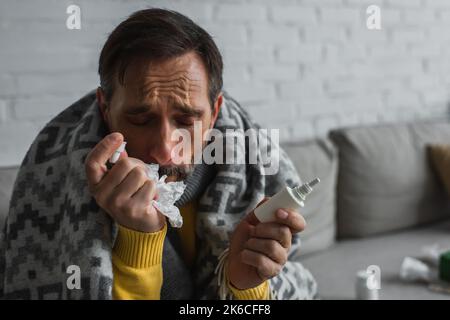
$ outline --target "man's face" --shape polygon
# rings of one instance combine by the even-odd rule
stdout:
[[[208,129],[213,127],[222,101],[222,95],[217,99],[212,110],[208,97],[208,77],[201,59],[194,53],[188,53],[179,57],[160,62],[154,63],[143,60],[137,60],[128,66],[125,74],[123,86],[116,81],[113,95],[110,102],[106,101],[102,91],[98,90],[97,97],[104,119],[108,125],[111,132],[117,131],[123,134],[127,143],[126,149],[130,157],[138,158],[146,163],[158,163],[160,167],[160,174],[168,174],[168,181],[183,180],[193,169],[194,138],[201,141],[202,137],[194,137],[194,121],[202,121],[202,134]],[[179,141],[171,141],[172,133],[178,129],[187,129],[192,137],[190,154],[182,154],[183,162],[175,164],[172,151]]]

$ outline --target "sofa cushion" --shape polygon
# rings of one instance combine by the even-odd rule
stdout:
[[[350,236],[361,237],[389,231],[397,230],[430,222],[450,216],[450,202],[432,169],[427,156],[426,145],[432,143],[442,143],[450,141],[450,122],[427,122],[411,124],[379,125],[380,126],[349,128],[332,131],[330,135],[337,146],[339,151],[339,165],[337,197],[338,201],[337,215],[338,227],[338,237],[346,237]]]
[[[3,224],[8,213],[9,207],[9,202],[14,184],[18,170],[17,166],[12,168],[0,168],[0,230],[3,230]]]
[[[325,249],[334,243],[335,239],[335,215],[337,163],[337,155],[335,149],[329,140],[315,140],[296,144],[286,144],[282,145],[283,149],[287,152],[294,164],[303,182],[307,182],[316,177],[321,178],[321,183],[316,186],[305,202],[305,207],[300,210],[307,223],[307,227],[300,235],[302,242],[300,255],[304,255]]]
[[[444,299],[448,300],[450,296],[429,290],[427,284],[406,282],[400,279],[401,264],[405,256],[423,258],[422,247],[438,244],[443,248],[450,248],[450,220],[423,227],[400,231],[394,234],[386,234],[363,239],[349,239],[340,241],[332,248],[320,253],[309,256],[301,260],[302,264],[311,271],[317,281],[319,295],[324,299],[355,299],[355,286],[357,270],[366,270],[369,265],[376,265],[380,267],[381,277],[380,299]]]

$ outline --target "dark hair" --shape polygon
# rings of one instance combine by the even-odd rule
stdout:
[[[114,87],[114,78],[117,77],[119,83],[123,84],[126,70],[129,64],[137,58],[144,57],[152,61],[161,61],[177,57],[192,51],[198,54],[205,66],[208,76],[208,95],[212,108],[222,88],[223,82],[222,78],[223,64],[221,55],[211,36],[203,29],[186,16],[174,11],[153,8],[135,12],[127,19],[119,24],[109,36],[100,54],[98,71],[100,78],[100,83],[108,101],[112,98]]]

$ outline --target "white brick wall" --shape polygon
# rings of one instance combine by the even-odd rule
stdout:
[[[450,0],[220,0],[175,0],[171,1],[79,0],[1,0],[0,5],[0,147],[2,151],[0,166],[19,164],[38,131],[46,122],[80,96],[98,85],[98,77],[96,73],[98,55],[107,35],[117,23],[134,11],[149,6],[170,8],[186,14],[205,28],[214,36],[223,54],[225,62],[225,88],[243,104],[260,124],[269,128],[281,128],[280,136],[282,140],[299,140],[324,135],[331,129],[336,127],[447,116],[449,111],[450,58]],[[371,3],[381,6],[382,31],[370,31],[365,28],[366,9]],[[81,6],[82,30],[66,30],[66,8],[70,3]]]

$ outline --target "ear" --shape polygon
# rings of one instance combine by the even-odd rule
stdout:
[[[108,105],[105,94],[102,88],[100,87],[98,87],[96,91],[96,95],[97,103],[99,107],[102,117],[106,124],[109,126],[108,117]]]
[[[217,98],[214,104],[213,112],[212,117],[210,128],[211,129],[213,128],[216,121],[221,107],[223,102],[223,93],[220,93]]]

